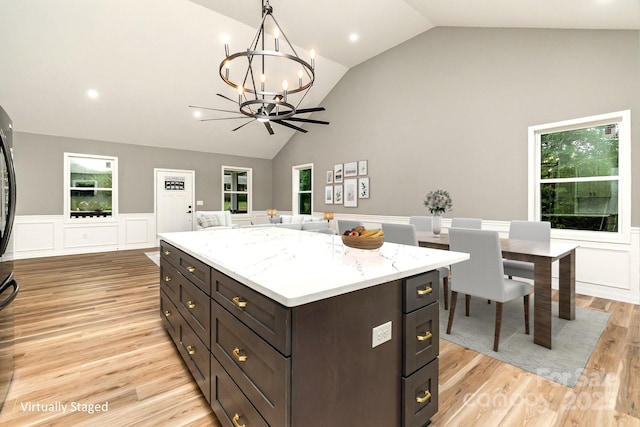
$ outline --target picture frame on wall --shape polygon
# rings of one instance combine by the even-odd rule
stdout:
[[[367,160],[362,160],[358,162],[358,175],[360,176],[367,175],[368,173],[368,164]]]
[[[333,204],[343,204],[343,186],[341,185],[335,185],[334,187]]]
[[[344,177],[348,177],[357,176],[358,174],[358,166],[357,162],[350,162],[344,164]]]
[[[326,184],[332,184],[333,182],[333,175],[334,171],[330,170],[329,169],[326,173]]]
[[[343,181],[343,165],[341,164],[335,164],[334,167],[334,174],[333,178],[335,183],[342,183]]]
[[[325,204],[333,204],[333,186],[332,186],[328,185],[330,186],[325,186]]]
[[[358,179],[358,198],[363,199],[368,199],[370,196],[369,177],[362,177]]]
[[[344,179],[344,201],[343,203],[345,207],[357,207],[358,193],[358,187],[357,189],[358,180],[354,178],[349,179]]]

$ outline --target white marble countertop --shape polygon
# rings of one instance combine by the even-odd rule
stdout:
[[[342,244],[341,236],[271,227],[259,228],[245,228],[169,233],[160,234],[160,238],[225,274],[287,307],[293,307],[410,276],[469,259],[469,254],[387,243],[377,250],[361,250],[347,247]]]

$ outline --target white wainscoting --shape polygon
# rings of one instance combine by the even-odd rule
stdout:
[[[580,245],[576,251],[576,293],[636,304],[640,304],[640,228],[632,226],[630,243],[626,244],[596,242],[580,240],[572,241],[555,239],[553,241],[574,243]],[[409,217],[372,215],[343,214],[334,214],[334,229],[337,230],[337,219],[361,220],[367,228],[379,227],[380,223],[409,223]],[[483,229],[498,231],[504,237],[508,237],[509,221],[503,221],[483,220]],[[553,275],[554,279],[554,286],[557,290],[558,263],[554,263]],[[449,228],[451,218],[443,218],[443,228]]]
[[[155,230],[155,217],[153,213],[144,213],[140,214],[119,214],[115,222],[74,223],[65,221],[65,216],[58,215],[16,216],[13,233],[14,259],[21,259],[74,254],[92,252],[99,252],[156,247]]]

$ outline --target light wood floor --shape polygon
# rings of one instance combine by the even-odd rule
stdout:
[[[219,426],[208,404],[200,393],[161,324],[158,307],[159,269],[139,250],[15,261],[15,274],[22,289],[14,304],[17,341],[15,378],[0,417],[1,426],[56,425],[126,426],[131,425]],[[611,318],[577,386],[571,389],[444,340],[440,340],[440,410],[432,420],[435,426],[640,426],[640,306],[578,295],[576,305],[611,313]],[[77,405],[103,405],[108,402],[108,411],[91,414],[72,409],[89,409]],[[67,404],[67,413],[62,413],[61,404]],[[37,404],[59,406],[36,408]]]

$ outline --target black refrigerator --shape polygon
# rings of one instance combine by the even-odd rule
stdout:
[[[13,312],[11,304],[19,292],[19,286],[13,276],[13,250],[10,240],[15,214],[16,193],[15,174],[12,149],[13,145],[12,122],[5,110],[0,106],[0,201],[0,350],[0,411],[4,403],[13,377],[14,367],[14,335]]]

